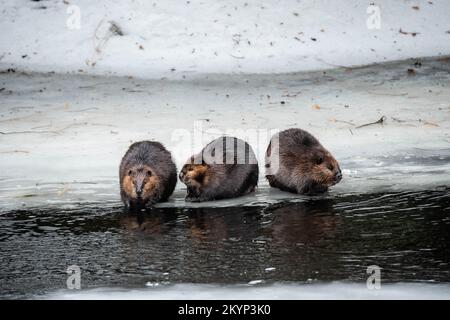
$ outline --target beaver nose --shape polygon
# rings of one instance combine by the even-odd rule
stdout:
[[[136,193],[138,198],[141,198],[142,194],[142,189],[138,188],[140,189],[136,189]]]
[[[340,169],[339,170],[335,175],[335,181],[338,182],[342,179],[342,173]]]

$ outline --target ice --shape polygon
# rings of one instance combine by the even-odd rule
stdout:
[[[263,281],[265,280],[261,280],[261,279],[259,280],[252,280],[248,282],[248,285],[257,285],[265,282]]]
[[[414,65],[414,60],[348,70],[274,75],[216,75],[194,80],[174,81],[137,79],[133,78],[43,74],[0,74],[0,84],[6,88],[1,92],[0,127],[0,208],[4,210],[25,206],[100,203],[104,205],[119,205],[118,167],[122,156],[133,141],[148,139],[161,141],[171,152],[179,170],[186,159],[218,134],[233,133],[251,144],[260,162],[260,178],[257,192],[242,198],[197,204],[184,202],[185,186],[179,182],[170,201],[159,206],[216,206],[249,205],[286,199],[301,200],[301,197],[270,188],[264,177],[264,153],[272,132],[291,127],[300,127],[315,135],[340,163],[344,173],[343,181],[330,189],[330,195],[349,193],[424,189],[448,185],[450,180],[450,67],[449,60],[424,59],[413,77],[405,71]],[[376,121],[386,116],[386,122],[357,129],[356,126]]]
[[[326,300],[331,299],[344,300],[348,299],[365,300],[374,300],[378,299],[391,300],[450,300],[450,284],[412,283],[401,283],[381,284],[381,289],[368,289],[367,285],[360,283],[332,282],[318,284],[280,283],[268,285],[227,285],[205,284],[190,284],[186,283],[162,286],[153,286],[147,289],[134,289],[108,288],[86,289],[78,291],[60,290],[37,298],[44,299],[135,299],[164,300],[210,300],[214,299],[233,300],[278,300],[308,300],[315,299]]]

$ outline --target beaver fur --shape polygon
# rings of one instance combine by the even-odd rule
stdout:
[[[265,162],[266,172],[266,177],[269,182],[270,186],[289,192],[309,195],[326,192],[330,186],[334,185],[342,179],[342,174],[337,160],[333,157],[329,151],[324,148],[316,138],[307,132],[300,129],[292,128],[279,132],[272,137],[266,152],[266,158]]]
[[[177,170],[170,153],[161,143],[149,141],[141,141],[132,144],[123,157],[120,166],[119,172],[121,196],[122,200],[126,206],[132,208],[148,206],[158,202],[166,201],[173,192],[177,181]]]
[[[214,140],[204,147],[200,153],[193,156],[189,159],[183,167],[179,175],[180,180],[187,185],[187,192],[186,201],[194,202],[198,202],[238,197],[254,191],[258,181],[259,170],[255,154],[248,143],[238,138],[224,136]]]

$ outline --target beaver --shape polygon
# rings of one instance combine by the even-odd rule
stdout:
[[[173,192],[177,181],[177,170],[170,153],[161,143],[149,141],[142,141],[133,143],[123,157],[121,162],[119,172],[120,182],[121,198],[127,208],[142,208],[155,203],[166,201]]]
[[[266,152],[266,177],[271,187],[294,193],[310,195],[326,192],[330,186],[334,185],[342,179],[342,173],[338,163],[331,153],[324,148],[316,138],[309,133],[303,130],[295,128],[291,128],[280,132],[274,135],[271,139]]]
[[[222,136],[214,140],[205,146],[201,152],[190,157],[190,158],[183,167],[179,175],[180,180],[187,185],[187,192],[186,201],[194,202],[198,202],[238,197],[253,192],[257,184],[259,172],[258,165],[255,154],[248,143],[238,138],[226,136]]]

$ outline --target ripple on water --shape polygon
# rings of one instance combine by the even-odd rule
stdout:
[[[111,203],[101,206],[96,203],[7,211],[0,216],[0,260],[2,267],[0,271],[1,295],[10,297],[29,296],[65,287],[66,267],[75,263],[82,269],[83,287],[123,287],[142,288],[147,283],[217,283],[228,284],[261,281],[268,284],[280,281],[366,281],[366,266],[375,264],[382,267],[383,281],[424,281],[447,282],[450,278],[450,220],[448,216],[450,193],[446,187],[435,190],[388,193],[332,195],[267,203],[260,202],[251,206],[223,207],[158,208],[136,215],[124,213],[122,207]]]

